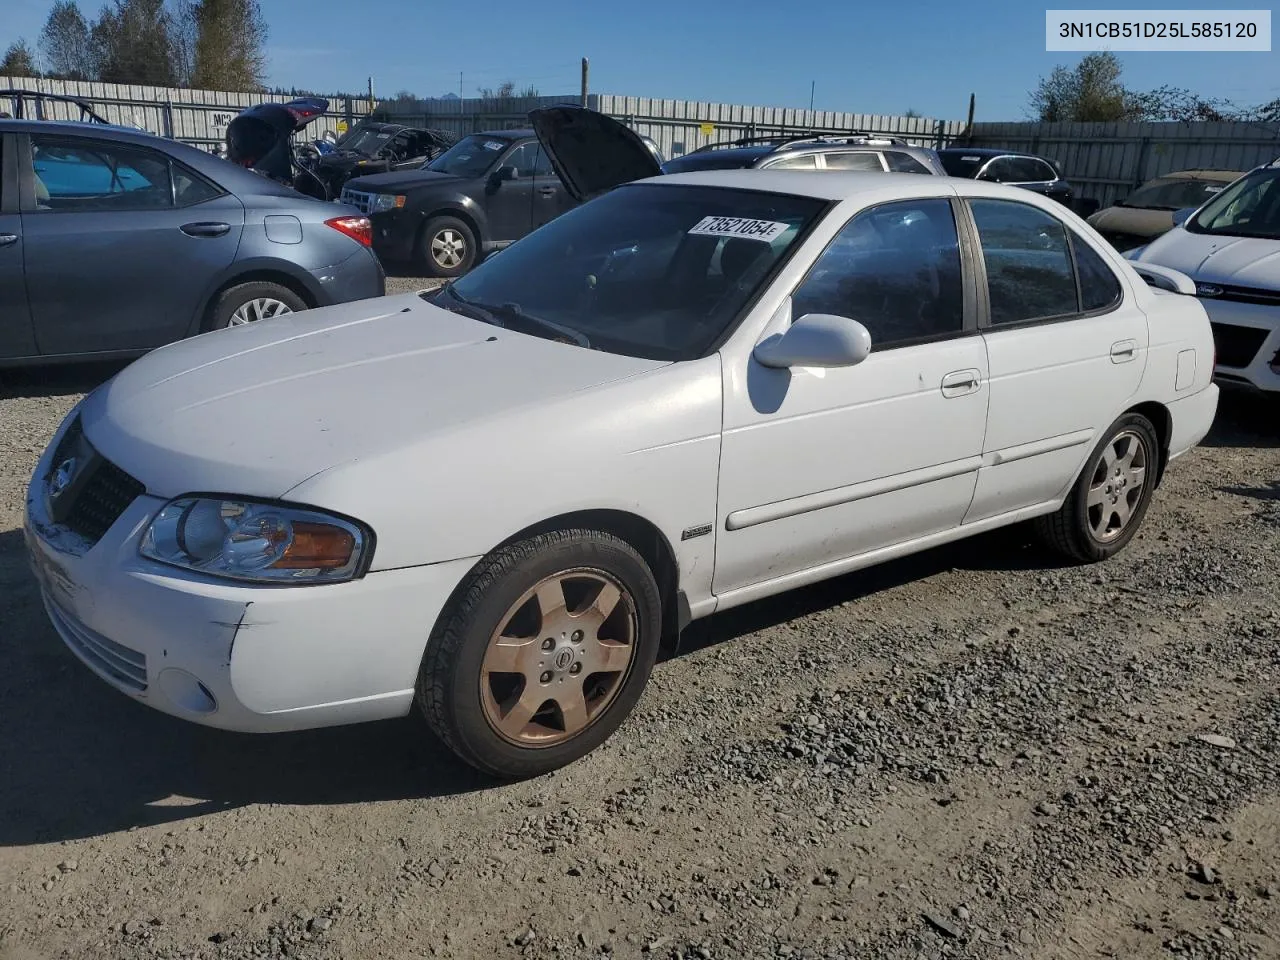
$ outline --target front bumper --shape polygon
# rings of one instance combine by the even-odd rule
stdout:
[[[475,562],[471,559],[375,573],[350,583],[301,587],[263,587],[216,580],[148,561],[138,554],[138,542],[163,500],[143,495],[132,502],[93,546],[52,523],[44,506],[44,482],[53,445],[43,455],[28,489],[25,534],[32,565],[50,621],[68,648],[102,679],[124,693],[163,712],[209,726],[248,732],[295,730],[402,716],[411,709],[414,686],[428,635],[456,585]]]
[[[1211,298],[1200,298],[1212,323],[1217,355],[1216,376],[1223,382],[1246,386],[1269,392],[1280,391],[1280,307]]]

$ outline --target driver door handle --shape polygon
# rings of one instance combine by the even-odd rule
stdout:
[[[215,238],[225,236],[230,230],[230,224],[219,222],[195,222],[182,225],[180,229],[185,234],[192,237],[207,238]]]
[[[555,195],[557,189],[553,186],[548,187],[543,187],[539,188],[540,195],[544,197],[551,197]]]
[[[19,239],[19,235],[6,233],[4,234],[0,234],[0,247],[6,247],[16,243]]]
[[[981,374],[976,368],[948,373],[942,378],[941,389],[944,396],[950,398],[964,396],[975,392],[980,388]]]

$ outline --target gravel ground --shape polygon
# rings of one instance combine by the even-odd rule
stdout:
[[[22,491],[37,454],[71,403],[109,369],[8,374],[0,387],[0,959],[203,960],[471,957],[844,958],[1280,958],[1280,572],[1280,436],[1273,407],[1251,397],[1225,397],[1214,433],[1169,473],[1138,539],[1115,561],[1087,568],[1058,567],[1015,531],[998,533],[730,612],[690,628],[682,653],[660,664],[636,716],[604,747],[577,765],[531,783],[493,786],[461,767],[428,738],[417,719],[262,738],[210,731],[148,711],[97,681],[64,650],[45,620],[20,546]]]

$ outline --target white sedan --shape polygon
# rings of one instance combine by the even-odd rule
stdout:
[[[402,716],[415,709],[466,762],[498,776],[532,776],[576,760],[606,740],[639,701],[660,646],[692,619],[993,528],[1033,518],[1049,546],[1083,563],[1111,557],[1134,537],[1167,464],[1205,437],[1217,408],[1210,324],[1185,275],[1127,262],[1066,207],[1025,190],[970,180],[890,174],[714,171],[627,182],[657,169],[642,140],[596,114],[558,107],[536,115],[538,132],[568,188],[590,199],[439,291],[362,301],[203,335],[151,352],[84,399],[60,426],[28,488],[26,536],[49,616],[67,646],[108,684],[171,715],[235,731],[281,731]]]

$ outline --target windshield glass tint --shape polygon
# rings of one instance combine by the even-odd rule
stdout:
[[[1173,211],[1189,207],[1197,207],[1223,188],[1224,184],[1197,180],[1175,179],[1155,181],[1140,188],[1124,201],[1124,206],[1137,208]]]
[[[958,151],[954,152],[942,151],[939,156],[945,170],[950,176],[973,179],[978,170],[988,158],[983,156]]]
[[[425,166],[426,170],[470,178],[475,178],[484,175],[509,145],[508,141],[482,135],[471,135],[463,139]]]
[[[620,187],[555,219],[460,278],[433,300],[442,307],[466,312],[469,305],[511,318],[514,311],[524,315],[507,324],[522,330],[562,328],[570,338],[602,350],[651,359],[680,360],[700,357],[730,327],[773,267],[792,249],[798,237],[823,211],[826,201],[762,192],[694,186],[632,184]]]
[[[1191,232],[1274,239],[1280,239],[1280,170],[1268,169],[1252,173],[1221,192],[1203,208],[1199,214],[1187,221],[1186,227]]]

